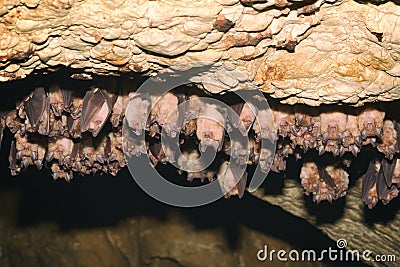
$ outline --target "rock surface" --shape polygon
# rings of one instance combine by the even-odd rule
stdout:
[[[39,69],[53,71],[62,66],[78,69],[80,72],[97,73],[146,72],[157,71],[173,64],[193,63],[201,61],[222,62],[241,72],[266,92],[277,98],[282,98],[283,103],[295,104],[299,102],[314,106],[323,103],[346,103],[358,105],[368,102],[400,99],[400,64],[399,57],[400,33],[396,29],[400,16],[400,7],[392,2],[376,5],[351,1],[256,1],[242,0],[186,1],[62,0],[39,1],[35,0],[6,0],[0,2],[0,81],[6,81],[23,78]],[[220,73],[222,85],[235,83],[229,74]]]

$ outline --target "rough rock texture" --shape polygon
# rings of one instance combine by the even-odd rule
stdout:
[[[351,1],[258,1],[244,0],[186,1],[62,0],[39,1],[35,0],[5,0],[0,2],[0,80],[5,81],[22,78],[38,69],[56,70],[60,65],[96,73],[143,72],[161,69],[172,64],[203,61],[222,62],[242,72],[257,84],[264,91],[291,104],[298,102],[314,105],[322,103],[347,103],[359,105],[365,102],[399,99],[400,78],[400,62],[399,55],[400,33],[396,30],[400,15],[400,7],[392,2],[376,5]],[[221,72],[221,84],[231,79]]]

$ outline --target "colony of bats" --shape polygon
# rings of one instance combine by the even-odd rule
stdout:
[[[39,169],[45,167],[52,170],[53,179],[71,180],[77,174],[85,175],[103,173],[114,175],[126,165],[126,157],[148,155],[153,166],[173,161],[187,171],[188,182],[194,179],[211,182],[217,180],[226,196],[235,195],[243,196],[248,176],[247,172],[238,178],[236,168],[245,165],[259,165],[262,171],[285,172],[287,158],[291,155],[298,159],[306,157],[308,150],[315,150],[318,154],[331,153],[337,160],[332,164],[322,163],[316,159],[305,160],[300,173],[301,182],[307,194],[312,194],[315,202],[326,200],[331,202],[345,195],[349,180],[346,169],[351,163],[350,157],[356,157],[363,147],[370,147],[373,155],[367,171],[363,176],[362,200],[369,208],[373,208],[379,200],[386,204],[398,195],[400,184],[400,148],[399,123],[387,117],[383,111],[372,107],[359,108],[339,111],[338,107],[312,108],[297,106],[271,105],[273,120],[262,100],[254,97],[253,101],[243,102],[234,97],[230,100],[229,95],[213,96],[227,103],[232,110],[204,102],[200,98],[207,93],[197,88],[202,85],[190,85],[162,96],[137,94],[127,86],[102,84],[83,90],[69,90],[57,85],[36,88],[11,111],[1,115],[1,130],[7,126],[14,135],[11,145],[9,157],[11,174],[16,175],[34,164]],[[178,137],[183,156],[196,161],[206,149],[213,149],[224,156],[204,170],[199,166],[183,166],[186,162],[171,148],[160,144],[160,131],[164,129],[168,139]],[[249,140],[247,146],[238,140],[232,140],[227,134],[232,131],[238,131]],[[277,143],[275,156],[268,150],[259,144],[263,142]],[[183,108],[179,113],[175,107],[183,103]],[[129,131],[122,131],[124,122]],[[239,181],[235,186],[234,179]]]

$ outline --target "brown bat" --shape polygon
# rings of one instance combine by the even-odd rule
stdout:
[[[322,166],[318,165],[314,162],[306,162],[302,167],[300,175],[301,182],[306,191],[305,190],[306,195],[313,193],[313,202],[319,203],[323,200],[327,200],[331,203],[335,200],[345,195],[347,190],[349,181],[347,172],[339,167],[334,165]]]
[[[344,132],[346,128],[347,115],[345,113],[339,112],[328,112],[326,113],[322,113],[320,114],[321,124],[321,131],[323,143],[326,143],[328,139],[329,140],[336,140],[340,138],[340,134]]]
[[[29,99],[24,102],[24,109],[27,116],[33,132],[37,132],[43,135],[48,135],[49,131],[49,126],[50,104],[49,99],[46,95],[45,91],[43,87],[39,87],[34,90],[32,95]]]
[[[1,146],[3,135],[4,130],[6,126],[6,121],[7,113],[9,112],[1,111],[0,114],[0,152],[1,150]]]
[[[228,198],[233,195],[238,195],[239,199],[243,197],[246,186],[247,178],[247,174],[246,170],[241,177],[238,176],[241,171],[239,166],[233,162],[224,161],[221,165],[218,171],[217,175],[219,184],[222,190],[225,195],[225,198]]]
[[[228,109],[227,116],[231,126],[232,125],[235,128],[239,128],[239,130],[243,136],[247,136],[250,129],[254,122],[256,118],[257,112],[256,107],[251,103],[250,103],[241,102],[230,106],[233,109],[231,110]],[[231,112],[235,112],[237,116],[236,116]]]
[[[14,139],[11,143],[9,155],[9,160],[10,166],[9,166],[11,173],[12,176],[16,176],[19,173],[20,169],[18,165],[17,154],[16,146],[16,142]]]
[[[111,113],[113,106],[112,100],[109,96],[105,90],[94,87],[86,93],[83,99],[82,112],[81,123],[80,127],[82,132],[90,131],[95,138],[99,133],[108,119]]]
[[[199,116],[197,119],[197,129],[196,133],[197,137],[200,141],[200,151],[205,152],[208,147],[213,147],[216,151],[220,151],[222,148],[225,132],[225,127],[226,117],[225,110],[221,111],[216,105],[206,103]]]
[[[179,116],[177,107],[180,101],[179,98],[172,93],[169,92],[164,95],[160,97],[156,96],[152,97],[152,102],[154,103],[153,108],[151,112],[152,116],[159,126],[160,125],[167,134],[172,137],[176,137],[178,126],[178,119],[182,118],[183,115]],[[181,101],[183,100],[181,96]]]
[[[58,85],[51,85],[49,89],[49,98],[50,106],[55,116],[60,117],[64,109],[63,99],[63,95],[62,91]]]
[[[382,176],[382,172],[380,172],[380,162],[374,158],[370,162],[368,168],[366,172],[362,177],[362,198],[363,202],[367,205],[369,209],[371,209],[375,206],[378,201],[378,195],[376,183],[377,179],[384,179]]]
[[[292,107],[285,107],[284,109],[280,110],[272,110],[272,113],[274,117],[275,122],[274,123],[274,129],[278,129],[277,130],[278,135],[284,137],[289,136],[287,135],[293,131],[290,128],[290,126],[294,126],[295,120],[293,113]],[[265,115],[263,116],[262,117],[260,113],[260,117],[258,114],[257,118],[267,118],[269,117]],[[257,135],[257,131],[255,127],[256,125],[257,119],[254,125],[255,130],[255,131]],[[269,125],[267,124],[265,123],[265,125]]]
[[[361,132],[361,136],[363,140],[368,139],[366,138],[372,136],[376,136],[380,137],[382,133],[382,128],[385,115],[385,112],[382,112],[375,109],[365,108],[367,109],[362,110],[358,115],[358,125]]]
[[[386,158],[391,159],[392,159],[394,154],[397,152],[398,142],[398,135],[396,127],[398,122],[394,122],[390,120],[385,120],[383,124],[381,142],[382,143],[377,146],[378,151],[379,151],[384,154]]]
[[[379,200],[381,200],[384,205],[387,205],[393,198],[397,197],[399,192],[397,188],[397,185],[393,184],[387,185],[387,180],[386,182],[383,176],[384,176],[382,169],[381,169],[377,178],[376,183],[376,189],[378,193]],[[397,163],[395,163],[391,165],[395,165]]]
[[[201,158],[199,152],[195,149],[191,150],[185,150],[183,151],[181,156],[178,158],[177,163],[179,167],[185,169],[187,172],[187,179],[190,183],[194,179],[200,179],[202,183],[206,178],[210,182],[212,182],[215,174],[215,171],[212,170],[207,168],[208,169],[203,169],[202,163],[196,161]],[[197,162],[194,163],[190,161],[195,161]],[[179,173],[181,173],[181,170],[178,170]]]
[[[147,115],[150,113],[150,105],[151,107],[150,97],[147,95],[139,95],[137,94],[133,95],[129,94],[130,101],[125,114],[125,118],[128,125],[136,135],[141,135],[143,131],[147,128],[151,126],[151,117]]]

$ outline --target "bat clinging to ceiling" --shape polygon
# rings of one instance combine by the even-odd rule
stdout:
[[[80,127],[82,132],[90,131],[94,137],[96,137],[107,121],[111,113],[112,109],[112,101],[109,96],[105,90],[94,87],[84,95],[83,101],[81,123]]]
[[[243,197],[246,185],[247,179],[247,173],[245,170],[240,178],[239,175],[242,171],[236,163],[232,162],[224,161],[220,167],[217,174],[218,179],[217,179],[224,194],[226,199],[233,195],[238,195],[240,199]]]
[[[49,99],[46,95],[45,91],[43,87],[39,87],[34,90],[33,95],[29,99],[24,102],[24,108],[29,121],[31,126],[33,132],[39,131],[38,132],[43,135],[47,135],[49,132],[49,126],[50,104]]]

